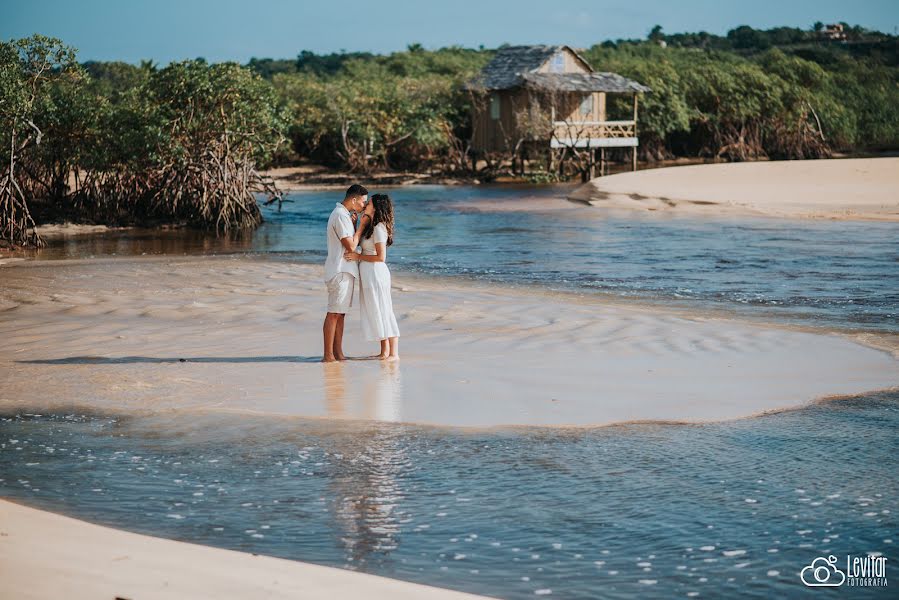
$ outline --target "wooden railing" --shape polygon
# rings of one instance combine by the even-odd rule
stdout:
[[[553,123],[553,134],[556,139],[579,140],[594,138],[631,138],[636,137],[636,122],[632,120],[619,120],[617,121],[557,121]]]

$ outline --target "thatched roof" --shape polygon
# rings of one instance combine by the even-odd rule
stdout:
[[[566,92],[596,92],[619,93],[650,92],[651,88],[612,72],[594,72],[592,73],[526,73],[522,77],[524,87]]]
[[[549,46],[548,45],[502,47],[476,78],[467,84],[468,89],[501,90],[524,86],[555,91],[590,92],[647,92],[652,90],[637,82],[613,73],[595,73],[587,61],[568,46],[560,45]],[[552,55],[565,50],[572,52],[591,72],[587,73],[538,73],[537,71]]]

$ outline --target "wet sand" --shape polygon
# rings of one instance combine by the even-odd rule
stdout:
[[[813,160],[714,164],[673,167],[626,173],[594,179],[573,192],[570,199],[607,209],[625,209],[672,212],[686,214],[732,214],[741,213],[793,218],[814,218],[818,219],[899,221],[899,158],[882,158]]]
[[[606,302],[602,299],[521,289],[479,286],[460,281],[394,277],[394,302],[402,333],[400,364],[360,359],[375,352],[377,344],[362,342],[357,308],[348,316],[346,351],[358,360],[321,365],[321,321],[326,301],[320,267],[244,257],[135,258],[18,262],[0,265],[0,411],[97,411],[107,412],[176,411],[228,411],[315,418],[397,421],[452,427],[541,426],[596,426],[635,421],[701,422],[736,418],[795,407],[825,396],[859,393],[899,385],[899,363],[892,355],[841,336]]]
[[[296,599],[370,598],[375,599],[474,599],[478,596],[335,568],[173,541],[121,531],[22,506],[0,499],[0,596],[22,600],[55,598],[78,599],[171,599],[175,600],[204,598],[245,600],[253,598]]]
[[[170,421],[187,423],[196,411],[244,413],[325,419],[397,421],[456,427],[536,426],[591,426],[636,421],[697,422],[735,418],[799,406],[828,395],[858,393],[899,384],[899,364],[893,355],[841,336],[610,303],[597,298],[394,275],[394,300],[402,334],[400,363],[360,359],[376,350],[375,344],[361,341],[358,312],[349,314],[346,349],[356,360],[326,365],[320,364],[321,322],[326,301],[320,267],[234,256],[174,258],[147,257],[58,261],[8,261],[0,267],[0,412],[44,412],[165,413]],[[0,581],[19,598],[335,598],[458,598],[475,596],[349,571],[154,538],[94,525],[0,500]]]

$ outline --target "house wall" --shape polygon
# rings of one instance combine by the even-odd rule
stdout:
[[[500,119],[491,119],[489,95],[481,108],[474,110],[473,121],[473,150],[494,152],[510,150],[509,145],[514,145],[521,135],[515,118],[516,112],[526,110],[530,107],[530,100],[526,92],[522,90],[495,92],[500,99]],[[605,121],[607,116],[606,109],[606,93],[594,92],[593,112],[582,116],[579,107],[584,94],[558,94],[555,99],[556,105],[555,120],[572,122],[587,121]],[[545,113],[545,119],[549,120],[550,115]]]
[[[590,72],[589,68],[572,52],[565,48],[562,52],[565,56],[563,73],[586,73]],[[537,71],[543,73],[553,73],[552,58],[548,59]]]
[[[516,112],[521,111],[527,111],[529,106],[529,98],[526,92],[522,90],[505,90],[494,93],[500,98],[500,119],[491,118],[490,101],[490,95],[486,96],[484,104],[474,111],[473,120],[473,140],[472,145],[475,150],[492,152],[510,150],[519,139],[520,134],[516,120]]]
[[[580,111],[580,104],[584,97],[584,94],[570,94],[559,100],[556,110],[556,121],[606,121],[606,93],[602,92],[594,92],[592,112],[588,114],[582,115]]]

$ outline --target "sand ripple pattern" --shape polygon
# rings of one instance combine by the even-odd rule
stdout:
[[[0,407],[94,407],[106,410],[242,411],[324,418],[399,421],[458,426],[536,425],[585,426],[644,420],[697,421],[727,419],[800,405],[822,396],[888,388],[899,383],[897,361],[889,355],[841,337],[609,302],[594,298],[525,288],[505,288],[436,279],[397,278],[394,291],[396,311],[404,332],[402,364],[387,367],[378,361],[359,360],[333,366],[318,365],[325,296],[319,267],[244,257],[190,257],[182,259],[141,258],[18,263],[0,267]],[[377,350],[362,341],[357,312],[348,316],[347,351],[362,358]]]

